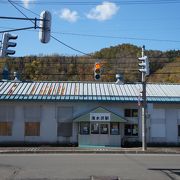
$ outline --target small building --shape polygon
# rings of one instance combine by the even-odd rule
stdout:
[[[128,84],[115,83],[95,82],[32,82],[10,81],[0,81],[0,143],[50,143],[67,144],[72,143],[81,146],[115,146],[120,147],[126,142],[141,142],[141,129],[142,125],[141,120],[141,98],[142,86],[140,83]],[[174,143],[176,144],[180,142],[180,84],[147,84],[147,122],[146,126],[147,132],[147,142],[152,143]]]

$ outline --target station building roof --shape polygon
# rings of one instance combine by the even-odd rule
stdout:
[[[53,82],[48,81],[34,82],[10,81],[0,81],[0,101],[104,101],[127,102],[136,102],[141,99],[142,85],[141,83],[125,84],[116,83],[98,82],[70,82],[68,81],[66,82],[63,81]],[[180,84],[156,84],[149,83],[147,86],[147,102],[161,102],[180,103]]]

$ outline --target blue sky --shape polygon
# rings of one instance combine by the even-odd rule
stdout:
[[[52,15],[52,35],[61,41],[70,46],[85,53],[91,53],[99,50],[103,48],[113,46],[124,43],[130,43],[139,46],[145,45],[147,49],[158,50],[162,50],[164,51],[173,49],[180,50],[180,16],[179,12],[180,6],[180,1],[176,0],[172,0],[172,4],[170,0],[156,0],[155,3],[146,3],[149,2],[153,2],[153,0],[144,0],[139,4],[137,0],[117,1],[100,1],[102,0],[91,1],[83,0],[79,1],[35,0],[25,0],[13,1],[20,4],[17,6],[25,15],[31,18],[39,17],[30,12],[31,11],[39,14],[44,10],[50,11]],[[54,54],[67,55],[79,55],[81,54],[70,49],[59,43],[52,38],[48,44],[42,44],[38,38],[38,30],[30,30],[26,31],[19,31],[11,33],[18,35],[16,51],[16,56],[37,55],[41,54],[48,55]],[[16,9],[6,0],[0,0],[0,16],[25,17]],[[33,24],[29,21],[6,20],[1,19],[0,29],[1,31],[13,28],[29,27]],[[82,2],[78,6],[76,2]],[[22,7],[29,9],[30,11],[28,11]],[[89,5],[84,5],[85,3],[89,3]]]

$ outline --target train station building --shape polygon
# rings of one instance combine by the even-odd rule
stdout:
[[[120,147],[129,142],[141,142],[142,136],[141,99],[142,85],[139,83],[129,84],[117,83],[95,82],[24,82],[15,80],[13,81],[0,81],[0,143],[32,143],[43,144],[47,143],[54,144],[75,144],[79,146],[101,146]],[[180,84],[155,84],[147,83],[147,121],[146,126],[148,143],[173,143],[178,144],[180,141]]]

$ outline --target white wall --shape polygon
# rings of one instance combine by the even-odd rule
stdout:
[[[12,131],[12,135],[11,139],[15,141],[23,142],[24,140],[24,113],[23,109],[24,110],[22,105],[17,105],[19,106],[14,106],[15,108],[15,117],[13,122]]]
[[[178,128],[177,126],[178,122],[178,114],[177,109],[166,109],[166,141],[169,142],[177,142],[178,140],[178,130],[177,132]]]
[[[40,134],[41,140],[41,141],[45,142],[49,142],[52,143],[57,141],[57,124],[56,113],[55,106],[54,104],[48,105],[49,104],[46,104],[42,105],[42,110],[41,123],[41,127],[40,131],[41,135]]]
[[[180,116],[179,110],[177,107],[177,105],[170,104],[160,105],[161,104],[154,106],[154,108],[151,115],[150,122],[150,142],[162,142],[173,143],[177,143],[178,141],[178,129],[177,127],[179,119],[179,114]]]
[[[160,108],[158,109],[153,109],[151,116],[150,123],[150,142],[166,142],[166,127],[165,114],[166,116],[165,111],[165,109]]]
[[[21,142],[25,141],[32,142],[48,142],[55,143],[59,141],[63,141],[67,139],[62,137],[57,137],[57,108],[62,106],[62,107],[66,106],[73,107],[73,118],[74,118],[89,112],[94,109],[100,106],[105,108],[123,117],[125,108],[138,108],[137,103],[115,103],[111,102],[107,103],[99,102],[80,102],[76,103],[72,102],[35,102],[33,103],[29,102],[25,102],[3,103],[1,101],[1,105],[14,107],[14,112],[13,127],[12,136],[0,136],[0,142],[7,141],[16,141]],[[148,107],[148,111],[150,114],[150,120],[148,126],[150,126],[148,137],[150,142],[177,142],[177,127],[178,121],[180,125],[180,108],[177,104],[175,107],[171,104],[169,106],[161,104],[157,105],[150,104]],[[34,106],[41,106],[40,128],[41,126],[40,133],[40,137],[24,137],[24,124],[25,120],[24,113],[24,107],[31,107]],[[78,128],[76,122],[73,125],[73,136],[69,138],[69,142],[77,142],[78,138]],[[141,118],[139,118],[139,139],[141,139]]]

